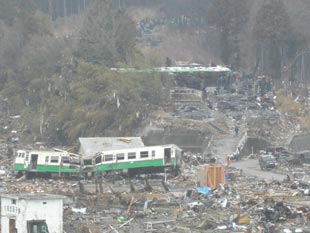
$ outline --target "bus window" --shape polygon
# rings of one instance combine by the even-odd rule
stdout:
[[[140,154],[140,158],[148,158],[148,151],[141,151]]]
[[[152,150],[152,157],[155,157],[156,155],[155,150]]]
[[[29,158],[29,154],[27,154],[25,160],[26,161],[28,161]]]
[[[136,159],[136,152],[129,152],[128,155],[128,159]]]
[[[45,163],[48,163],[49,161],[49,156],[45,156]]]

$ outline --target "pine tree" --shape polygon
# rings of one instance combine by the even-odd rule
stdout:
[[[239,68],[241,63],[240,46],[240,40],[239,36],[245,27],[248,21],[250,5],[250,0],[214,0],[211,5],[209,9],[208,14],[209,23],[216,26],[218,28],[220,35],[220,45],[221,43],[220,52],[222,61],[226,64],[230,64],[234,68]]]
[[[135,26],[131,19],[123,12],[113,9],[111,0],[97,0],[88,13],[80,34],[81,38],[79,44],[78,55],[88,61],[97,64],[103,64],[110,67],[115,66],[117,62],[127,63],[130,56],[135,45],[135,37],[136,35]]]
[[[283,54],[283,49],[288,47],[290,39],[290,36],[293,32],[288,14],[282,1],[276,0],[269,0],[264,2],[260,9],[258,10],[254,27],[253,31],[256,39],[258,43],[258,48],[257,52],[260,53],[257,57],[261,59],[261,66],[264,73],[269,75],[273,78],[281,78],[281,66]]]

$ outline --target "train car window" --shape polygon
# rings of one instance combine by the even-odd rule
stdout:
[[[49,161],[49,156],[45,156],[45,163],[48,163]]]
[[[100,154],[99,156],[96,157],[95,162],[97,164],[101,163],[102,162],[102,158]]]
[[[148,156],[148,151],[141,151],[140,154],[140,158],[147,158]]]
[[[62,163],[64,163],[69,164],[70,162],[70,161],[69,157],[62,157],[61,159]]]
[[[136,152],[129,152],[128,155],[128,159],[136,159]]]
[[[112,161],[113,159],[113,155],[111,154],[112,155],[107,155],[103,156],[105,157],[105,161]]]
[[[152,157],[155,157],[156,155],[155,150],[152,150]]]
[[[51,156],[50,162],[53,163],[58,163],[59,159],[59,157],[57,156]]]
[[[123,153],[119,153],[121,154],[116,154],[117,161],[118,160],[124,160],[125,156],[125,154]]]
[[[80,165],[80,160],[76,158],[71,158],[71,163],[74,164]]]
[[[84,159],[83,161],[84,165],[92,165],[92,159]]]
[[[25,154],[23,152],[22,154],[21,152],[21,156],[23,159]]]
[[[25,159],[27,162],[29,158],[29,154],[27,154]]]

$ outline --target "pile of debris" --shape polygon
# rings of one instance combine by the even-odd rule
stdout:
[[[219,164],[199,164],[199,155],[194,158],[187,157],[188,163],[184,164],[182,175],[169,178],[165,183],[163,173],[151,176],[138,177],[132,180],[125,179],[119,175],[117,180],[115,176],[90,180],[51,180],[39,179],[31,180],[8,178],[2,179],[1,186],[1,193],[48,193],[59,194],[67,196],[64,207],[64,232],[110,232],[141,232],[149,230],[160,232],[183,232],[187,231],[198,232],[228,232],[232,231],[245,232],[258,232],[264,230],[271,232],[307,232],[310,228],[310,198],[309,194],[310,184],[304,181],[291,179],[284,182],[272,180],[260,180],[254,177],[246,176],[239,170],[229,167],[224,167]],[[207,186],[197,180],[202,175],[198,171],[201,166],[216,167],[211,171],[221,172],[224,177],[214,176],[213,184]]]
[[[133,232],[133,229],[148,230],[155,230],[160,233],[169,231],[178,232],[190,231],[195,232],[228,232],[232,231],[245,232],[258,232],[264,230],[271,232],[307,232],[310,228],[310,209],[309,205],[310,197],[300,189],[296,189],[291,187],[294,182],[289,182],[284,184],[270,180],[260,181],[253,177],[236,176],[230,181],[225,184],[220,184],[214,189],[207,187],[197,187],[191,182],[186,182],[186,177],[182,176],[167,182],[167,190],[158,189],[158,180],[150,180],[152,191],[143,190],[132,192],[128,190],[120,192],[114,190],[95,195],[79,195],[77,199],[78,208],[68,208],[65,212],[65,221],[67,226],[76,231],[85,225],[100,232],[114,229],[120,232]]]

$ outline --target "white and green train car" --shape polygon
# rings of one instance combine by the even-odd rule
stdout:
[[[50,174],[76,174],[80,172],[80,161],[79,157],[75,155],[68,152],[62,151],[32,151],[18,150],[14,163],[13,168],[16,174],[24,174],[27,176],[31,175]]]
[[[169,168],[174,171],[177,171],[181,164],[182,154],[182,150],[174,144],[168,145],[150,146],[102,151],[88,158],[82,159],[82,163],[80,163],[80,156],[75,154],[63,151],[32,151],[18,150],[13,167],[15,172],[19,175],[25,174],[27,177],[31,177],[43,175],[50,175],[54,174],[59,175],[76,175],[82,173],[91,174],[115,171],[127,172],[131,174],[139,173],[140,174],[147,173],[162,172]]]
[[[102,151],[98,153],[93,157],[92,164],[92,172],[103,172],[117,170],[122,170],[126,172],[133,173],[146,173],[159,172],[164,171],[165,168],[171,168],[176,171],[181,165],[182,150],[174,144],[169,145],[151,146],[140,147],[136,148],[129,148],[116,150]],[[89,164],[89,161],[85,161],[83,162]]]

